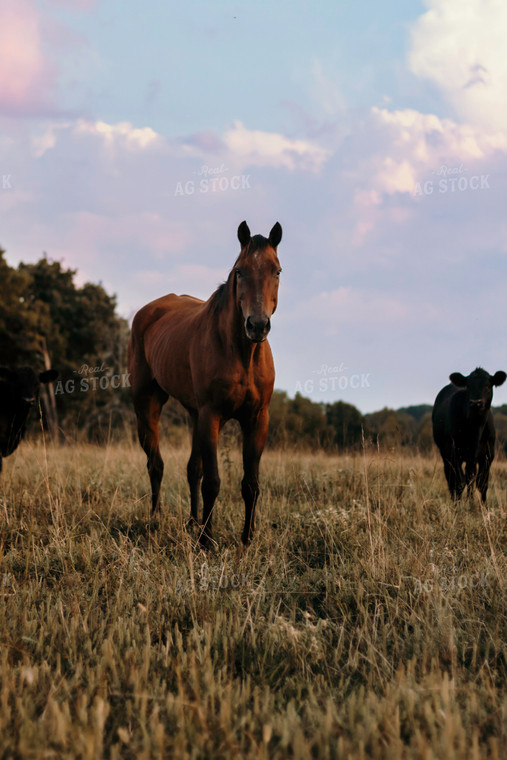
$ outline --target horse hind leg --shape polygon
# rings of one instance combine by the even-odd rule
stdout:
[[[199,444],[198,427],[198,414],[192,414],[193,431],[192,434],[192,448],[190,457],[187,466],[187,476],[190,492],[190,502],[191,506],[190,517],[188,525],[190,526],[198,522],[199,495],[200,485],[203,474],[203,466],[201,453]]]
[[[167,401],[168,395],[158,386],[147,393],[137,395],[134,399],[134,403],[137,419],[138,435],[140,443],[147,456],[147,467],[150,480],[152,495],[152,515],[156,515],[160,510],[160,491],[164,468],[164,464],[160,453],[159,440],[159,420],[163,404]]]

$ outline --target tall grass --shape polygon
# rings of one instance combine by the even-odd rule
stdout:
[[[163,513],[157,529],[149,525],[149,500],[145,458],[137,445],[46,447],[25,442],[4,464],[0,500],[0,752],[1,758],[367,758],[502,758],[507,745],[506,648],[506,522],[507,464],[495,463],[487,509],[477,502],[450,503],[440,461],[373,450],[354,456],[266,452],[262,464],[262,490],[255,540],[247,550],[241,544],[240,453],[227,447],[221,459],[222,485],[214,516],[216,550],[204,554],[184,527],[190,509],[184,470],[189,448],[164,445]]]

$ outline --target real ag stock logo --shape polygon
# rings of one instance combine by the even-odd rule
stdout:
[[[451,167],[444,164],[436,171],[431,172],[437,179],[429,179],[423,182],[416,183],[413,195],[416,196],[451,193],[490,189],[489,180],[489,174],[473,175],[469,177],[465,175],[467,171],[462,163],[457,166]]]
[[[297,381],[295,391],[297,393],[325,393],[332,391],[358,390],[360,388],[370,388],[370,372],[361,372],[351,373],[342,361],[340,364],[321,364],[318,370],[312,370],[313,377]]]
[[[206,165],[202,165],[197,171],[193,172],[197,179],[190,179],[184,182],[181,181],[177,182],[174,196],[188,196],[196,194],[203,194],[251,189],[250,179],[251,175],[240,174],[230,177],[224,176],[229,170],[223,163],[219,166],[213,167]]]
[[[69,394],[76,392],[83,392],[112,389],[115,390],[122,388],[130,387],[130,373],[126,372],[114,374],[110,368],[106,367],[103,362],[100,366],[93,366],[83,363],[79,369],[73,371],[77,378],[70,378],[66,380],[59,380],[55,385],[55,395],[64,393]]]
[[[366,388],[370,388],[370,373],[351,373],[342,361],[340,364],[329,365],[325,363],[321,364],[318,370],[312,370],[313,377],[302,380],[296,382],[295,392],[310,394],[315,392],[320,393],[343,391],[349,389],[356,390]]]

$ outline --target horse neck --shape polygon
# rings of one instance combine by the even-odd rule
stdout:
[[[227,352],[238,358],[246,368],[250,367],[257,344],[253,343],[247,338],[245,333],[243,316],[239,307],[236,303],[232,287],[228,287],[228,296],[227,301],[218,317],[218,330],[222,344]]]

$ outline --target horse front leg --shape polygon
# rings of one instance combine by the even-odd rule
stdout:
[[[202,478],[203,470],[202,458],[199,444],[198,423],[198,416],[196,412],[191,414],[193,426],[192,435],[192,451],[187,466],[187,476],[190,492],[190,499],[191,507],[189,523],[189,527],[198,522],[199,490],[199,486]]]
[[[248,545],[252,539],[255,529],[255,510],[260,490],[259,483],[259,469],[260,459],[263,452],[267,436],[269,419],[269,413],[267,408],[263,408],[253,420],[242,423],[243,439],[243,463],[244,475],[241,486],[242,494],[245,505],[245,522],[242,537],[243,544]]]
[[[203,502],[203,511],[202,530],[200,536],[200,543],[206,549],[211,545],[212,537],[212,517],[214,504],[220,490],[220,479],[218,469],[217,450],[220,427],[220,417],[208,408],[204,408],[199,411],[197,427],[197,435],[200,453],[202,458],[203,477],[201,490]]]

